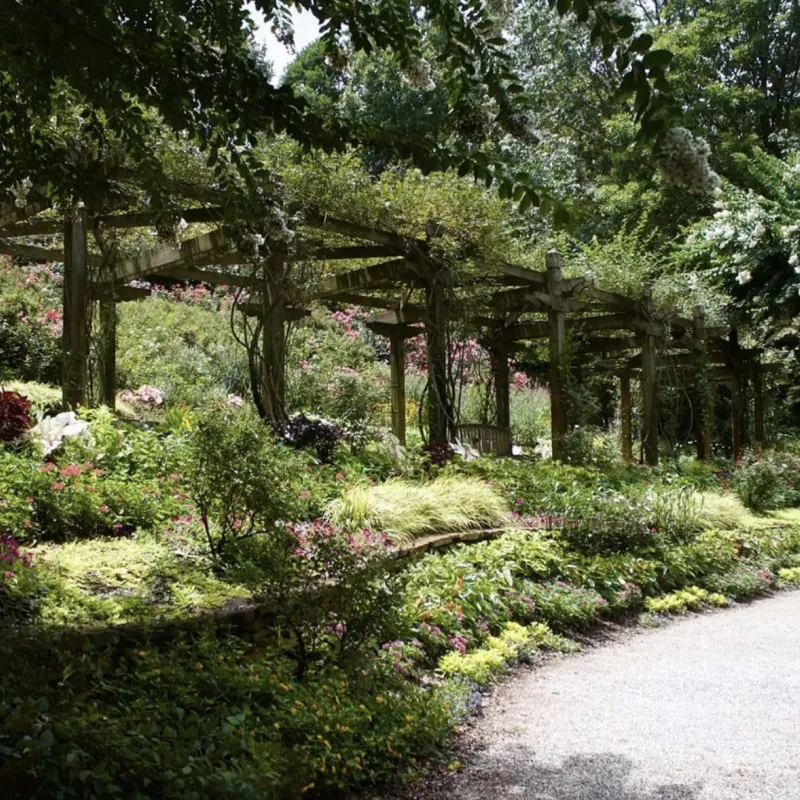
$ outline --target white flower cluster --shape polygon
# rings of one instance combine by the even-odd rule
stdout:
[[[712,194],[719,186],[719,177],[710,167],[708,163],[710,148],[705,139],[693,136],[691,132],[684,128],[672,128],[665,132],[659,144],[657,160],[660,171],[667,179],[684,187],[690,192],[696,194]]]
[[[424,59],[420,59],[416,62],[404,69],[404,78],[411,84],[417,87],[430,91],[436,88],[436,85],[432,78],[430,63]]]
[[[795,274],[800,275],[800,225],[794,224],[783,227],[780,232],[781,237],[788,247],[789,251],[789,264],[794,270]]]
[[[541,139],[536,129],[534,116],[528,113],[520,112],[509,117],[505,126],[507,131],[518,140],[530,145],[536,145],[540,143]]]
[[[32,181],[27,177],[14,184],[11,188],[11,193],[14,198],[14,206],[21,209],[26,207],[28,194],[32,186]]]

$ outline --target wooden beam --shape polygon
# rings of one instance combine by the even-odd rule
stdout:
[[[693,308],[693,321],[692,338],[694,350],[695,368],[694,385],[690,395],[694,401],[694,421],[697,459],[706,460],[711,457],[711,426],[713,419],[713,407],[709,396],[710,388],[707,383],[708,379],[707,373],[709,364],[704,311],[701,306],[697,305]]]
[[[113,274],[104,278],[101,282],[126,282],[153,274],[187,266],[195,266],[203,258],[214,252],[224,252],[230,245],[227,235],[221,228],[186,241],[177,246],[167,245],[123,262],[116,268]]]
[[[281,419],[285,417],[285,349],[286,335],[284,327],[285,319],[285,273],[286,255],[284,251],[275,248],[268,256],[264,271],[262,297],[262,353],[260,399],[263,412],[267,419]]]
[[[380,323],[392,325],[405,324],[414,324],[424,322],[425,318],[425,308],[420,306],[403,306],[399,308],[388,310],[370,319],[370,321]]]
[[[396,259],[381,263],[327,278],[322,282],[315,296],[320,299],[354,289],[365,289],[374,287],[376,283],[389,280],[394,281],[399,281],[418,278],[417,274],[405,259]]]
[[[578,354],[599,354],[621,352],[637,349],[641,347],[641,341],[636,337],[594,337],[578,343],[577,348]]]
[[[633,459],[632,443],[631,386],[631,375],[630,370],[625,370],[619,375],[620,385],[620,442],[623,461],[626,463],[632,463]]]
[[[763,450],[766,444],[764,407],[762,369],[758,363],[753,367],[752,374],[754,404],[754,440],[755,448],[759,451]]]
[[[23,245],[11,243],[4,240],[0,240],[0,252],[14,257],[29,260],[40,262],[52,262],[63,263],[65,256],[64,250],[54,250],[28,245]],[[87,254],[87,261],[90,265],[99,267],[104,264],[104,260],[103,256],[91,254]],[[61,226],[63,229],[63,222]]]
[[[400,299],[389,299],[360,294],[349,292],[342,292],[335,294],[325,296],[326,303],[327,301],[371,308],[388,309],[395,309],[400,307],[402,303]]]
[[[115,299],[111,296],[105,296],[99,300],[101,368],[101,403],[113,411],[116,406],[116,356],[117,352],[116,343],[117,312]]]
[[[64,408],[74,410],[86,403],[87,396],[88,340],[88,297],[89,275],[87,251],[87,211],[76,204],[64,225],[64,248],[63,317],[62,351],[63,355],[62,394]]]
[[[367,321],[366,326],[378,335],[390,338],[394,336],[399,336],[404,339],[414,338],[425,334],[424,327],[415,327],[411,325],[401,324],[391,324]]]
[[[390,338],[390,380],[391,402],[391,421],[392,433],[404,447],[406,443],[406,405],[405,382],[405,355],[404,336],[396,332]]]
[[[446,289],[443,275],[433,274],[426,292],[425,318],[424,322],[427,350],[428,372],[427,412],[428,428],[428,444],[433,448],[446,446],[450,440],[450,435],[455,424],[448,393],[447,304]]]
[[[551,439],[553,460],[564,461],[567,454],[564,447],[564,438],[567,433],[567,424],[565,388],[567,364],[565,363],[566,355],[566,329],[564,312],[559,310],[551,310],[548,314],[549,342],[549,377],[551,416]],[[551,294],[557,297],[560,293],[561,271],[561,255],[555,251],[549,251],[546,258],[547,267],[548,287]]]
[[[642,347],[642,372],[641,376],[642,394],[642,441],[644,453],[644,464],[654,466],[658,464],[659,456],[659,422],[660,418],[658,400],[658,374],[656,360],[656,339],[651,333],[643,336]]]
[[[316,212],[307,212],[304,217],[304,225],[315,228],[332,231],[351,238],[373,242],[377,244],[392,248],[394,252],[405,253],[415,243],[419,249],[424,249],[424,243],[409,241],[397,234],[367,226],[335,218]]]
[[[36,186],[28,194],[25,206],[19,207],[13,203],[4,203],[0,204],[0,230],[19,222],[27,219],[49,208],[51,204],[49,200],[44,196],[45,187],[41,186]],[[53,232],[63,231],[63,223],[60,223],[59,228]]]
[[[496,417],[496,425],[506,428],[510,428],[510,382],[509,357],[507,352],[503,349],[493,349],[491,355],[495,393]],[[502,455],[510,455],[509,452]]]
[[[151,296],[152,293],[151,289],[142,287],[121,286],[117,287],[114,287],[114,297],[117,302],[125,302],[139,300]]]

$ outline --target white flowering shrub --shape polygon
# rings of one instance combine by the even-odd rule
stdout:
[[[748,165],[751,175],[759,185],[758,190],[742,190],[727,184],[716,199],[713,216],[698,223],[689,234],[680,256],[707,270],[721,286],[725,287],[742,309],[755,313],[748,320],[771,326],[778,320],[784,325],[800,314],[800,170],[796,165],[800,160],[800,154],[795,154],[784,161],[762,153],[755,153]]]
[[[719,177],[709,166],[710,147],[704,138],[695,136],[685,128],[672,128],[665,132],[658,143],[657,162],[660,170],[667,179],[686,188],[689,192],[697,194],[712,194],[719,186]]]

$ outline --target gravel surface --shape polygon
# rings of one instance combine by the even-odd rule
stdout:
[[[645,631],[518,675],[498,690],[486,704],[482,718],[463,736],[459,748],[464,766],[454,775],[429,774],[427,785],[410,792],[405,797],[459,800],[522,798],[533,800],[800,800],[800,592],[792,592],[730,610],[689,617],[666,627]]]

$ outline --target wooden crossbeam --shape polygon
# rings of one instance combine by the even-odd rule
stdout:
[[[409,243],[402,237],[394,233],[377,229],[372,227],[333,218],[318,212],[306,212],[304,218],[304,224],[308,226],[338,233],[351,238],[369,241],[392,248],[394,252],[403,253],[409,249]],[[424,243],[418,242],[417,247],[424,248]]]
[[[577,347],[578,355],[586,354],[618,352],[632,349],[636,349],[640,347],[641,343],[639,339],[635,337],[610,337],[606,338],[598,337],[593,337],[584,342],[579,343]]]
[[[35,246],[14,244],[0,239],[0,252],[12,256],[29,260],[41,262],[49,262],[64,263],[65,254],[63,250],[52,250]],[[102,266],[105,262],[103,256],[90,254],[88,257],[88,263],[93,266]]]
[[[113,274],[104,278],[102,282],[120,281],[126,282],[175,268],[196,265],[198,261],[212,253],[226,250],[230,242],[222,228],[186,241],[177,246],[167,245],[123,262],[119,264]]]
[[[376,288],[376,285],[388,281],[415,280],[419,276],[413,271],[405,259],[396,259],[391,261],[381,263],[327,278],[322,283],[317,293],[317,298],[323,298],[353,289],[363,289]]]
[[[36,187],[29,194],[27,201],[25,206],[21,208],[12,203],[4,203],[0,204],[0,230],[37,214],[49,208],[51,204],[43,195],[44,187]],[[63,223],[59,223],[54,233],[60,233],[63,229]]]
[[[121,286],[114,289],[114,299],[118,302],[125,302],[143,299],[151,295],[151,289],[142,287]]]
[[[544,310],[555,310],[567,312],[587,312],[595,309],[586,303],[566,297],[554,296],[546,292],[537,291],[528,287],[522,287],[515,289],[496,293],[492,299],[492,304],[495,310],[500,313],[512,311],[518,312]]]
[[[311,312],[307,309],[296,307],[290,307],[286,306],[283,311],[283,317],[285,321],[298,321],[310,315]],[[264,306],[262,302],[258,301],[251,301],[241,305],[241,307],[246,315],[253,317],[261,316],[264,312]]]
[[[398,299],[389,299],[349,292],[340,292],[340,293],[329,295],[325,297],[325,301],[367,307],[367,308],[392,309],[399,308],[402,302]]]
[[[391,338],[395,337],[399,339],[404,339],[413,338],[424,334],[423,328],[405,324],[390,324],[378,322],[366,322],[367,327],[375,333],[379,335]]]
[[[418,306],[404,306],[389,310],[371,319],[370,322],[393,325],[404,324],[412,324],[424,322],[425,317],[425,308]]]

